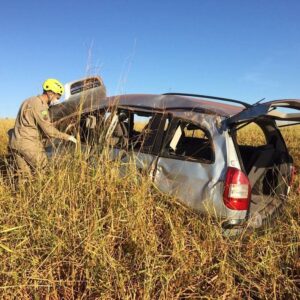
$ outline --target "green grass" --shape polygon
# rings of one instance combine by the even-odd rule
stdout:
[[[119,162],[109,162],[104,153],[98,158],[96,168],[91,168],[78,154],[50,163],[49,168],[29,183],[21,185],[15,193],[8,184],[0,178],[0,296],[9,299],[201,299],[297,299],[300,291],[300,201],[298,193],[293,192],[287,205],[272,226],[262,232],[246,232],[237,240],[230,240],[223,237],[218,224],[208,217],[201,217],[171,198],[161,194],[154,188],[148,178],[138,174],[133,165],[124,179],[117,173]]]

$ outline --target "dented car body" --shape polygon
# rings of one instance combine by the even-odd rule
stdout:
[[[150,174],[154,184],[160,191],[174,196],[189,207],[205,214],[211,214],[222,220],[223,229],[234,230],[248,224],[258,228],[286,202],[290,187],[293,170],[293,163],[275,120],[293,121],[300,122],[300,113],[278,113],[276,109],[280,107],[300,110],[300,100],[280,100],[250,105],[240,101],[216,97],[186,94],[145,95],[141,94],[105,97],[99,85],[74,95],[64,102],[51,108],[52,121],[62,130],[74,130],[80,135],[82,147],[89,152],[99,148],[104,141],[110,144],[111,159],[119,158],[125,163],[133,160],[140,171]],[[251,123],[256,124],[262,131],[265,138],[265,144],[260,146],[240,145],[237,136],[240,128]],[[55,152],[52,147],[48,153]]]

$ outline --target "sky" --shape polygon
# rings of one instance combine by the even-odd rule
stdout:
[[[268,100],[287,98],[300,98],[299,74],[300,70],[300,1],[296,0],[225,0],[97,0],[74,1],[66,0],[14,0],[1,2],[0,17],[0,117],[15,117],[22,101],[31,96],[41,93],[43,81],[48,78],[56,78],[65,83],[90,75],[98,74],[102,77],[106,86],[108,95],[136,93],[151,93],[180,92],[204,94],[237,99],[252,103],[264,98]]]

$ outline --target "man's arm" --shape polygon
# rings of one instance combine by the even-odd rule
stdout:
[[[65,133],[61,132],[57,129],[54,126],[51,122],[49,116],[49,111],[43,107],[40,111],[39,107],[34,107],[32,111],[33,111],[34,117],[38,126],[39,126],[46,136],[50,138],[55,138],[65,140],[69,140],[71,136]]]

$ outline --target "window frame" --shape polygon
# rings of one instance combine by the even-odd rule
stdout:
[[[150,154],[158,156],[160,152],[163,145],[165,134],[164,128],[167,120],[167,114],[162,112],[152,111],[148,111],[134,108],[126,107],[117,107],[116,112],[118,114],[121,112],[126,112],[128,115],[128,128],[127,126],[128,134],[128,147],[123,147],[119,145],[113,146],[118,149],[124,149],[128,151],[133,151],[133,152]],[[159,121],[156,134],[154,139],[153,137],[153,144],[147,147],[147,149],[144,148],[143,145],[137,149],[138,148],[134,148],[130,141],[133,137],[134,119],[135,115],[139,115],[147,117],[153,117],[157,116],[159,118],[158,122]]]
[[[192,162],[205,164],[210,165],[215,163],[215,150],[213,140],[210,132],[208,129],[201,125],[191,121],[175,117],[173,118],[172,118],[165,138],[161,153],[161,157],[174,159],[179,160]],[[195,126],[199,129],[203,131],[207,137],[210,145],[211,146],[212,154],[211,160],[209,160],[202,158],[194,158],[190,156],[185,156],[173,154],[170,154],[168,147],[168,146],[171,142],[180,123],[185,123],[186,125],[191,124]]]

